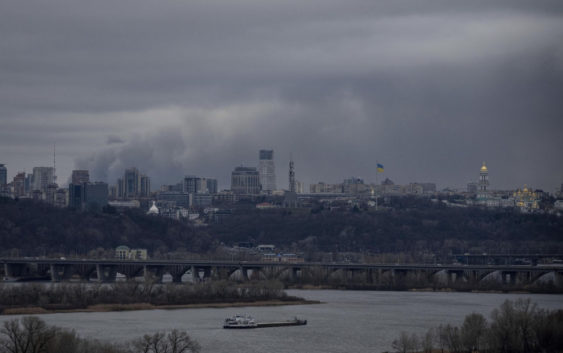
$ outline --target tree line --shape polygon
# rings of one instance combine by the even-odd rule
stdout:
[[[465,353],[479,352],[484,353],[555,353],[563,351],[563,310],[550,310],[540,309],[529,299],[519,299],[515,301],[506,300],[499,308],[492,310],[490,323],[482,314],[474,313],[467,315],[460,327],[448,324],[432,328],[422,335],[417,335],[413,333],[401,332],[398,338],[393,341],[392,346],[395,351],[400,353],[419,352],[430,353],[434,352]]]
[[[0,353],[196,353],[200,352],[200,345],[184,331],[174,330],[170,332],[157,332],[152,335],[148,334],[129,342],[119,343],[109,343],[79,336],[75,331],[49,325],[37,317],[29,316],[19,319],[15,319],[5,322],[0,331]]]
[[[275,300],[292,301],[300,300],[300,298],[288,296],[283,289],[283,283],[276,281],[266,281],[237,283],[225,281],[218,281],[198,283],[188,285],[176,284],[158,284],[154,282],[137,282],[133,280],[108,284],[76,283],[44,284],[0,285],[0,314],[7,309],[35,306],[48,310],[62,310],[83,309],[93,305],[102,304],[132,304],[147,303],[153,305],[178,305],[232,302],[249,302]]]

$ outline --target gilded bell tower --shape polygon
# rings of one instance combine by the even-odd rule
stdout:
[[[488,189],[489,185],[488,174],[488,169],[484,161],[483,164],[481,168],[480,169],[479,186],[479,190],[477,195],[477,199],[484,200],[488,199]]]

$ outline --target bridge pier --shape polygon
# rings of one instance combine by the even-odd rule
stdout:
[[[271,280],[277,278],[277,273],[276,269],[272,266],[266,266],[261,269],[262,276],[263,275],[266,280]]]
[[[231,274],[228,268],[226,267],[220,267],[216,266],[215,268],[214,266],[214,278],[215,278],[219,280],[228,280]]]
[[[501,273],[502,279],[502,283],[504,284],[515,285],[516,283],[516,272],[508,271],[504,271]]]
[[[241,266],[239,268],[241,275],[242,282],[243,281],[248,281],[249,279],[248,272],[248,268]]]
[[[4,265],[4,269],[5,277],[10,278],[17,278],[28,277],[32,275],[33,271],[29,268],[28,264],[13,264],[5,263]]]
[[[177,283],[181,283],[183,275],[187,272],[188,268],[188,267],[180,265],[169,265],[171,266],[166,266],[161,268],[160,274],[161,278],[165,273],[169,273],[172,278],[172,282]]]
[[[161,266],[153,266],[145,265],[143,269],[143,274],[145,282],[151,281],[162,282],[163,270],[165,269]]]
[[[72,276],[73,275],[71,267],[69,265],[59,264],[51,264],[50,267],[51,282],[58,282],[62,280],[64,281],[69,280]]]
[[[97,264],[96,266],[97,280],[99,282],[114,282],[116,278],[117,270],[117,266],[113,265],[105,265]]]
[[[203,281],[210,280],[212,277],[212,268],[207,266],[203,268]]]
[[[6,263],[4,263],[4,276],[5,278],[9,278],[13,277],[12,270],[10,264]]]

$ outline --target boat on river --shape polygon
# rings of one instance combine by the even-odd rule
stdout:
[[[273,327],[294,326],[299,326],[307,324],[307,320],[304,320],[296,318],[292,320],[275,322],[257,322],[252,316],[248,315],[240,315],[238,314],[234,316],[226,319],[224,323],[223,328],[228,329],[240,329],[263,328]]]
[[[244,315],[236,314],[235,316],[228,318],[226,318],[224,323],[223,328],[241,329],[250,328],[256,328],[257,324],[253,318],[249,315]]]

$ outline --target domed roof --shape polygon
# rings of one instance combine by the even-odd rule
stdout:
[[[159,209],[156,207],[155,202],[154,200],[152,203],[152,205],[147,213],[148,214],[154,214],[158,215],[159,213]]]
[[[486,165],[484,161],[483,164],[480,170],[482,172],[488,172],[488,167],[487,169]]]

